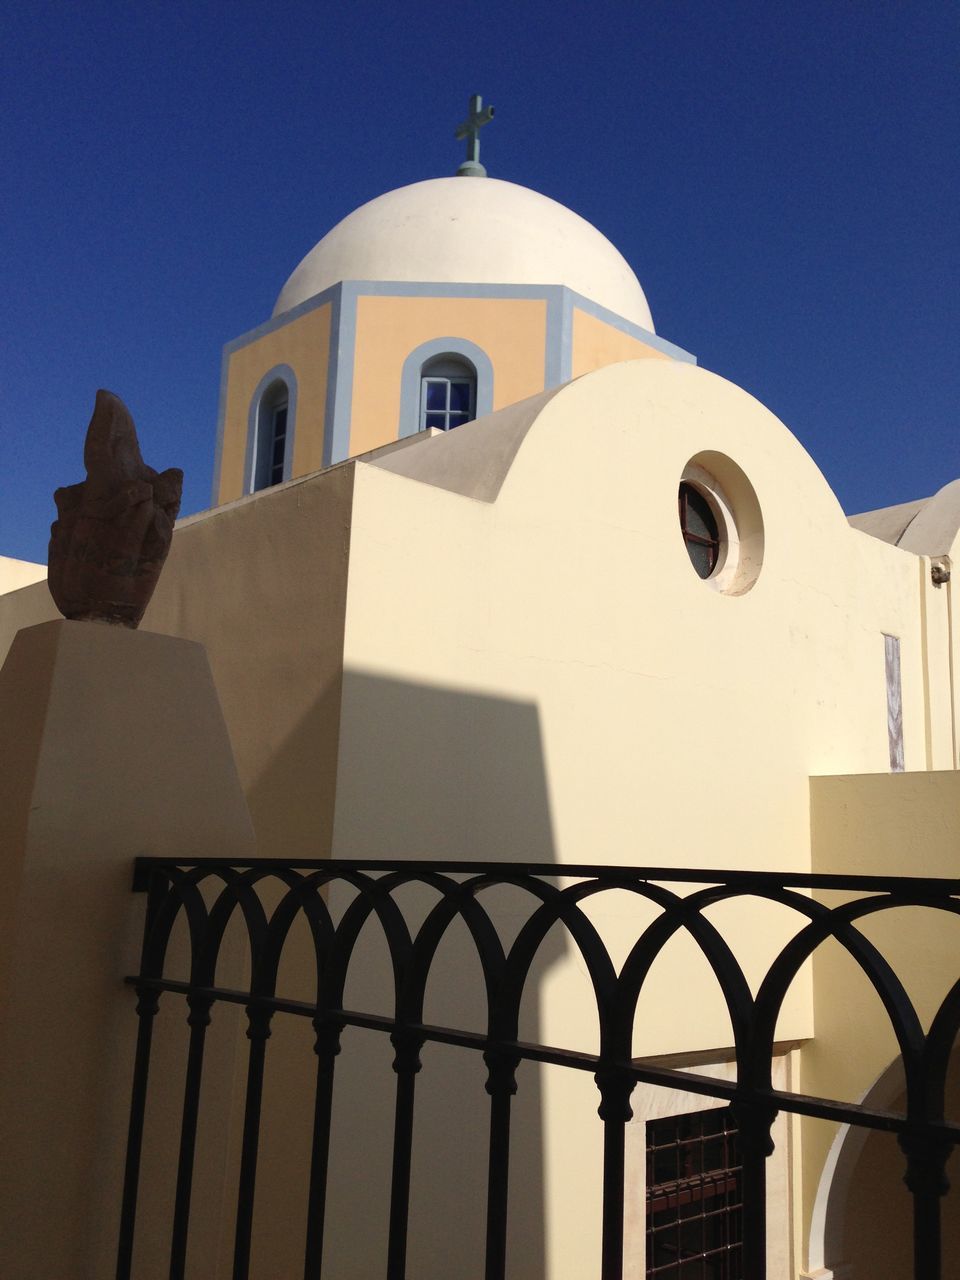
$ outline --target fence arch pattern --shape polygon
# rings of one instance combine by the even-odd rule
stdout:
[[[481,1052],[487,1068],[490,1121],[485,1280],[503,1280],[505,1274],[511,1106],[519,1063],[528,1059],[594,1074],[604,1141],[601,1276],[618,1280],[623,1269],[624,1133],[636,1084],[679,1087],[733,1104],[742,1137],[744,1176],[744,1280],[763,1280],[765,1265],[765,1170],[773,1121],[779,1110],[895,1132],[905,1155],[905,1180],[914,1200],[915,1280],[940,1280],[939,1201],[948,1188],[944,1167],[960,1132],[943,1114],[947,1064],[960,1035],[960,977],[950,989],[926,1033],[899,976],[858,926],[879,913],[910,906],[960,915],[960,881],[901,878],[811,876],[648,868],[393,861],[255,861],[138,859],[134,888],[148,895],[140,971],[126,980],[136,990],[139,1017],[117,1267],[117,1280],[130,1280],[154,1018],[163,994],[185,996],[189,1037],[170,1250],[170,1277],[185,1277],[192,1182],[206,1031],[217,1001],[245,1006],[249,1046],[232,1275],[245,1280],[249,1270],[265,1058],[272,1020],[278,1013],[308,1018],[314,1027],[317,1070],[304,1262],[305,1280],[322,1276],[325,1197],[336,1058],[345,1026],[362,1026],[390,1035],[396,1086],[387,1277],[405,1277],[414,1106],[421,1048],[430,1040]],[[802,966],[830,938],[844,948],[874,989],[898,1043],[908,1086],[905,1116],[772,1088],[771,1073],[777,1020]],[[631,1057],[637,1007],[653,965],[671,939],[685,932],[712,971],[729,1016],[737,1069],[733,1083]],[[531,972],[549,933],[559,925],[582,961],[592,986],[601,1033],[597,1054],[519,1040],[520,1010]],[[424,1023],[425,992],[444,938],[457,921],[467,928],[479,961],[485,993],[486,1027],[472,1031]],[[733,950],[706,910],[742,898],[757,899],[795,911],[799,925],[769,967],[754,996]],[[368,921],[378,927],[388,950],[393,988],[393,1017],[346,1009],[343,995]],[[652,921],[641,930],[618,971],[586,908],[592,899],[611,892],[632,894]],[[290,1000],[276,990],[285,946],[300,915],[308,925],[316,968],[314,1002]],[[243,992],[216,986],[217,967],[228,926],[241,920],[251,976]],[[530,909],[508,948],[486,903],[505,885],[523,895]],[[191,955],[187,980],[166,973],[170,938],[183,917]],[[398,900],[415,884],[434,899],[414,932]],[[331,892],[353,895],[339,914],[329,908]],[[840,905],[827,905],[817,890],[842,892]]]

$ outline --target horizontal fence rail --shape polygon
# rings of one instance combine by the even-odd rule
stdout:
[[[739,1272],[744,1280],[763,1280],[766,1266],[766,1168],[773,1122],[779,1111],[897,1134],[914,1206],[914,1280],[941,1280],[940,1202],[948,1188],[945,1163],[960,1138],[960,1125],[944,1118],[948,1063],[960,1031],[960,968],[926,1033],[901,980],[859,926],[884,912],[909,906],[960,915],[960,881],[913,878],[852,877],[644,867],[426,861],[188,860],[138,859],[133,888],[148,895],[140,971],[126,980],[136,990],[138,1023],[117,1265],[117,1280],[131,1280],[154,1021],[163,995],[185,997],[188,1043],[169,1243],[171,1280],[185,1277],[206,1034],[216,1003],[244,1006],[249,1042],[233,1248],[233,1280],[248,1280],[265,1066],[272,1019],[281,1014],[310,1020],[315,1035],[316,1073],[304,1257],[304,1280],[318,1280],[323,1271],[324,1220],[336,1061],[344,1028],[359,1027],[388,1035],[394,1051],[395,1105],[386,1274],[389,1280],[405,1280],[416,1091],[421,1049],[430,1042],[475,1050],[485,1061],[489,1134],[484,1277],[501,1280],[507,1275],[511,1107],[521,1062],[545,1063],[593,1074],[603,1128],[603,1189],[600,1276],[615,1280],[623,1275],[625,1134],[636,1084],[669,1087],[731,1104],[742,1162],[743,1236]],[[773,1088],[772,1069],[778,1015],[800,969],[828,939],[840,944],[875,990],[900,1048],[907,1101],[904,1114]],[[732,1027],[737,1079],[727,1081],[632,1056],[635,1014],[647,975],[665,946],[681,931],[693,939],[716,978]],[[558,924],[565,930],[590,976],[599,1024],[599,1048],[596,1054],[520,1039],[521,1006],[534,963],[548,933]],[[454,920],[466,925],[479,960],[485,989],[486,1026],[474,1032],[424,1021],[425,992],[437,951]],[[705,914],[709,908],[742,898],[790,907],[800,922],[753,993],[729,943]],[[364,960],[358,940],[367,921],[378,921],[390,956],[392,1016],[344,1007],[347,974]],[[585,908],[591,898],[624,890],[656,911],[652,922],[642,924],[619,970]],[[307,922],[313,946],[315,1001],[291,999],[278,992],[278,977],[291,927],[301,918]],[[249,951],[249,981],[242,990],[216,985],[224,937],[232,919],[242,920]],[[484,900],[501,885],[523,891],[530,908],[507,947]],[[185,920],[189,936],[189,978],[175,979],[164,972],[171,935]],[[398,900],[413,884],[430,891],[431,906],[413,929]],[[331,894],[346,890],[342,911],[331,910]],[[843,895],[833,906],[822,901],[827,890]]]

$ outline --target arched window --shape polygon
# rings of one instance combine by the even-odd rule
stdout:
[[[404,438],[430,427],[447,430],[492,412],[494,405],[494,370],[490,358],[482,348],[463,336],[447,334],[424,342],[409,352],[402,366],[398,438]]]
[[[287,454],[288,424],[290,405],[290,396],[287,384],[283,379],[278,378],[271,383],[262,394],[257,412],[256,435],[252,472],[251,491],[257,491],[279,483],[284,479],[284,466]]]
[[[419,429],[434,428],[450,430],[476,417],[477,374],[473,365],[461,356],[441,355],[428,360],[421,368]]]

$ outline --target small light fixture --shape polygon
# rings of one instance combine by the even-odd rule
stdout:
[[[931,580],[934,586],[940,587],[951,580],[951,570],[949,565],[949,561],[938,561],[931,564]]]

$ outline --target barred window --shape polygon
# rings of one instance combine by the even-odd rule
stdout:
[[[655,1120],[647,1124],[646,1277],[658,1280],[742,1280],[742,1171],[737,1127],[730,1107]]]

